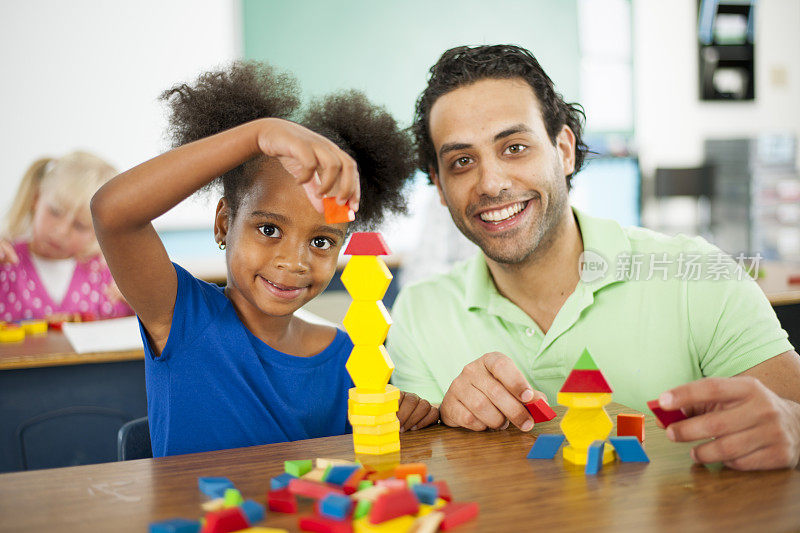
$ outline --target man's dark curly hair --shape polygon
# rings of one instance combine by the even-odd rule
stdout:
[[[573,173],[567,177],[567,185],[570,189],[572,177],[580,170],[588,149],[581,138],[585,114],[580,104],[566,103],[561,95],[555,91],[553,82],[544,71],[534,56],[527,50],[514,45],[485,45],[476,47],[460,46],[446,51],[431,69],[427,87],[418,98],[412,130],[417,144],[417,164],[419,169],[430,176],[430,168],[438,168],[437,157],[430,133],[430,111],[437,99],[452,90],[485,79],[502,79],[521,78],[531,86],[539,101],[545,126],[551,141],[555,144],[557,135],[565,124],[572,130],[576,138],[575,168]]]
[[[327,137],[355,159],[359,172],[361,191],[360,209],[349,230],[367,229],[378,225],[386,212],[403,213],[406,209],[402,188],[414,176],[413,143],[409,133],[399,129],[394,119],[383,108],[370,103],[364,95],[356,91],[338,93],[316,101],[301,114],[296,80],[291,75],[279,72],[267,64],[253,61],[236,61],[226,68],[204,73],[192,84],[179,84],[162,93],[161,97],[170,107],[169,130],[174,146],[180,146],[260,118],[277,118],[293,120]],[[256,158],[227,172],[208,186],[215,188],[220,182],[234,217],[239,204],[250,185],[264,158]]]

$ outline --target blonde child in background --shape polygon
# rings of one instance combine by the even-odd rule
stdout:
[[[116,170],[97,156],[84,152],[77,151],[58,158],[42,158],[33,163],[24,176],[7,217],[0,241],[0,320],[9,322],[27,319],[44,319],[60,321],[76,315],[89,316],[98,319],[131,315],[132,311],[121,296],[100,252],[93,228],[89,204],[94,193],[116,174]]]

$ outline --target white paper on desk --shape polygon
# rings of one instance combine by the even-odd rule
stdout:
[[[142,349],[142,342],[137,317],[128,317],[80,323],[71,323],[65,322],[62,327],[63,332],[76,352],[80,353],[109,352]]]

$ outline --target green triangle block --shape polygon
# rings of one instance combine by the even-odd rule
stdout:
[[[573,369],[578,370],[599,370],[595,362],[589,353],[588,349],[584,348],[583,352],[573,368]]]

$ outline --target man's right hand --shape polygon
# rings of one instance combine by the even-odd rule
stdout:
[[[440,414],[442,422],[453,427],[463,427],[476,431],[481,431],[488,428],[505,429],[511,422],[524,432],[533,429],[534,423],[524,404],[540,398],[547,399],[543,392],[533,390],[523,375],[508,356],[497,352],[486,354],[465,366],[460,375],[453,380],[440,406]]]

